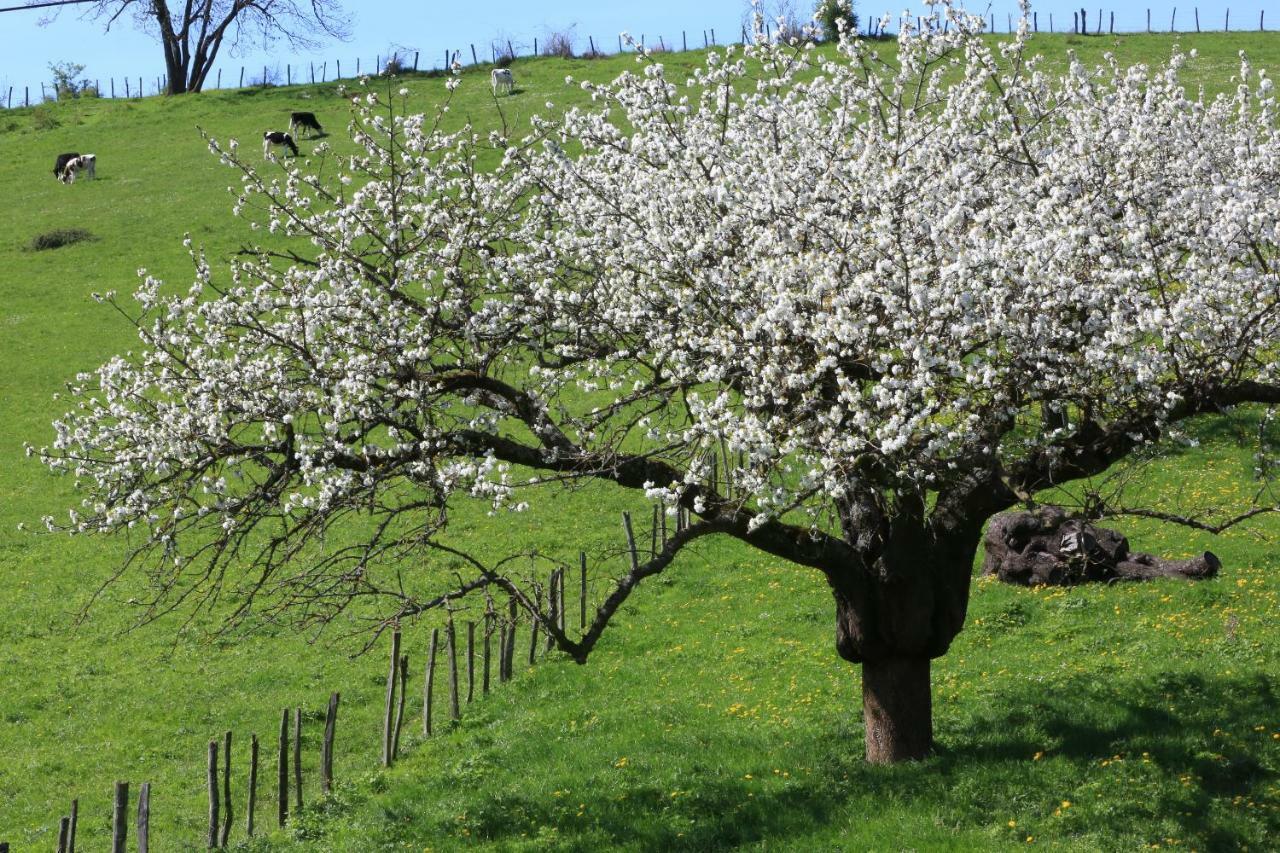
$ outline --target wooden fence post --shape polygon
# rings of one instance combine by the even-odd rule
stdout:
[[[1230,32],[1230,26],[1229,22],[1230,18],[1230,11],[1228,7],[1225,12],[1224,32]],[[1112,18],[1114,18],[1114,13],[1112,13]]]
[[[446,624],[446,632],[449,654],[450,700],[451,720],[457,722],[460,718],[457,649],[457,635],[451,611]]]
[[[282,712],[278,738],[277,810],[278,825],[281,829],[287,824],[289,811],[288,789],[289,785],[288,763],[289,747],[289,712],[286,707]]]
[[[434,674],[439,632],[439,628],[433,628],[430,640],[424,682],[423,713],[423,736],[432,736],[432,717]]]
[[[419,57],[419,52],[415,50],[414,58],[413,69],[416,73],[418,69]]]
[[[509,598],[508,603],[509,622],[507,660],[507,681],[514,677],[514,659],[517,617],[517,604],[514,598]]]
[[[293,742],[294,807],[296,813],[301,813],[303,806],[302,777],[302,711],[301,707],[296,707],[294,713]]]
[[[629,512],[624,511],[622,514],[625,533],[627,542],[631,572],[637,572],[639,567],[637,547],[633,530],[631,517]]]
[[[340,59],[336,59],[336,79],[340,80],[342,78],[341,71],[341,64]]]
[[[508,634],[508,627],[505,615],[499,619],[498,675],[498,679],[499,683],[504,683],[507,679],[507,656]]]
[[[1175,31],[1176,11],[1177,11],[1176,7],[1173,7],[1171,15],[1170,33]]]
[[[128,820],[128,793],[129,783],[125,781],[116,781],[115,786],[112,843],[112,853],[126,853],[127,830]]]
[[[1110,12],[1109,31],[1110,34],[1114,34],[1114,11]]]
[[[682,30],[682,51],[688,51],[687,44],[687,38],[686,31]]]
[[[1197,34],[1200,32],[1200,26],[1198,12],[1198,7],[1193,7],[1195,25]]]
[[[1265,13],[1265,9],[1260,11],[1260,15],[1259,30],[1264,32],[1265,28],[1264,25]]]
[[[254,837],[258,770],[259,762],[259,742],[256,733],[251,733],[249,784],[247,810],[247,837]]]
[[[533,46],[533,51],[532,55],[536,57],[538,54],[538,42],[536,37],[534,37]]]
[[[585,632],[586,628],[587,600],[587,560],[585,552],[580,552],[580,630]]]
[[[589,40],[590,56],[594,57],[597,53],[592,36],[589,35]]]
[[[548,624],[545,631],[545,648],[548,653],[554,648],[554,638],[549,627],[559,623],[556,608],[556,592],[557,570],[553,569],[549,575],[547,591],[547,606]]]
[[[219,68],[217,72],[216,82],[215,89],[221,89],[221,69]]]
[[[57,846],[57,853],[66,853],[69,834],[70,820],[70,816],[65,816],[60,818]]]
[[[392,639],[390,661],[386,685],[383,727],[383,737],[381,762],[383,767],[389,767],[392,761],[393,719],[396,688],[397,689],[401,639],[400,630],[393,631]]]
[[[467,691],[466,700],[468,704],[472,703],[474,697],[475,675],[475,622],[470,620],[467,623]]]
[[[138,853],[148,853],[149,847],[149,818],[150,814],[149,803],[150,782],[144,782],[141,787],[139,793],[137,817],[137,841]]]
[[[212,849],[218,848],[219,832],[219,819],[220,811],[218,777],[218,740],[210,740],[208,746],[207,773],[208,805],[208,819],[207,848]]]
[[[714,28],[710,28],[711,45],[714,46],[716,45],[716,36]]]
[[[325,796],[332,792],[333,779],[334,740],[336,732],[336,719],[341,695],[337,692],[333,692],[330,697],[326,716],[326,720],[322,745],[321,768],[322,791]]]
[[[539,624],[537,616],[537,610],[541,605],[541,592],[535,579],[533,582],[533,607],[530,611],[529,615],[530,631],[530,641],[528,657],[528,663],[531,667],[535,662],[539,631]]]
[[[490,687],[491,642],[493,618],[492,600],[487,602],[483,625],[482,681],[482,695],[488,695]]]
[[[234,812],[231,796],[231,772],[232,732],[229,730],[224,733],[223,750],[223,818],[219,846],[226,847],[228,843]]]
[[[239,84],[239,88],[244,88],[244,66],[241,66],[240,73]]]
[[[392,744],[392,756],[393,762],[398,756],[398,749],[407,695],[407,684],[409,676],[409,655],[403,655],[400,660],[399,675],[399,697],[395,720]]]
[[[68,844],[68,853],[75,853],[77,827],[78,823],[78,799],[73,799],[71,803],[70,822]]]
[[[470,47],[473,58],[473,65],[479,64],[478,62],[478,58],[474,43],[470,43]]]

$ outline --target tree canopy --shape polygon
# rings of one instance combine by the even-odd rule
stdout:
[[[440,130],[439,117],[408,113],[397,94],[362,93],[352,128],[361,153],[263,171],[240,158],[234,142],[210,147],[244,176],[235,210],[274,236],[222,274],[193,248],[196,279],[185,295],[170,296],[150,277],[136,292],[142,348],[76,380],[79,407],[60,420],[45,462],[80,479],[89,493],[73,531],[145,530],[134,561],[152,574],[158,609],[225,596],[243,613],[266,608],[322,622],[360,597],[388,601],[387,619],[410,617],[480,588],[502,590],[536,615],[564,652],[583,662],[628,594],[700,537],[720,533],[817,571],[834,592],[837,653],[862,665],[868,759],[885,762],[925,755],[932,746],[928,660],[943,654],[964,623],[971,573],[984,522],[1050,487],[1090,478],[1164,440],[1180,421],[1246,403],[1278,403],[1280,159],[1272,81],[1242,59],[1236,91],[1215,100],[1189,96],[1179,80],[1182,52],[1161,68],[1071,65],[1064,74],[1046,74],[1027,53],[1028,27],[1000,45],[983,38],[981,19],[948,9],[902,28],[894,54],[853,38],[833,53],[774,41],[711,52],[689,80],[672,80],[656,55],[608,84],[583,83],[595,105],[538,119],[526,138]],[[659,547],[639,553],[581,637],[560,630],[509,564],[468,558],[475,575],[429,597],[412,578],[432,573],[423,553],[450,551],[449,508],[469,499],[514,511],[568,482],[610,481],[692,519]],[[353,514],[370,519],[353,541],[338,535]],[[1104,513],[1108,505],[1092,491],[1085,512]]]

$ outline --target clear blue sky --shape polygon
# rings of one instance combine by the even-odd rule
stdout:
[[[650,0],[646,2],[493,0],[432,2],[428,0],[352,0],[345,4],[355,19],[351,41],[328,44],[310,54],[265,53],[256,48],[236,57],[226,52],[219,59],[224,85],[235,85],[241,65],[247,66],[246,78],[260,77],[265,63],[283,79],[285,62],[292,63],[295,75],[310,62],[327,63],[332,76],[335,58],[342,61],[344,75],[352,73],[358,56],[363,70],[371,67],[376,57],[396,48],[420,51],[422,66],[440,65],[446,48],[459,49],[467,62],[473,42],[483,57],[492,41],[510,39],[521,53],[530,51],[535,37],[543,44],[548,32],[571,28],[583,49],[590,35],[609,52],[617,49],[617,34],[624,29],[654,44],[660,34],[668,45],[679,44],[682,30],[687,31],[690,46],[701,43],[703,30],[714,28],[720,41],[738,38],[748,0]],[[50,62],[71,61],[85,65],[84,77],[100,80],[106,90],[108,78],[142,77],[149,94],[164,68],[159,44],[123,19],[105,33],[103,22],[86,19],[82,7],[70,6],[51,16],[49,9],[0,13],[0,99],[11,85],[19,90],[51,79],[48,69]],[[1193,8],[1198,5],[1202,29],[1222,29],[1226,9],[1230,6],[1232,28],[1257,28],[1260,10],[1266,9],[1268,28],[1280,28],[1280,1],[1184,0],[1120,0],[1108,3],[1092,0],[1083,5],[1089,9],[1091,31],[1096,26],[1099,7],[1104,9],[1104,29],[1113,10],[1118,31],[1145,29],[1147,8],[1151,8],[1153,28],[1166,30],[1176,4],[1178,29],[1194,30]],[[1074,2],[1036,3],[1041,29],[1047,29],[1050,12],[1057,30],[1070,29]],[[973,8],[995,13],[997,30],[1004,31],[1008,14],[1016,12],[1016,0],[975,1]],[[919,5],[903,1],[859,0],[855,9],[864,17]],[[810,14],[814,0],[792,0],[792,7],[804,15]],[[0,7],[20,5],[26,0],[0,0]],[[770,9],[785,0],[768,0]],[[41,27],[42,17],[53,18]]]

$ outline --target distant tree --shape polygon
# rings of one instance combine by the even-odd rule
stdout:
[[[1178,75],[1182,53],[1160,70],[1081,64],[1051,75],[1026,56],[1026,32],[999,46],[985,40],[982,20],[948,10],[950,29],[904,21],[895,54],[850,39],[834,54],[774,42],[717,51],[673,82],[657,62],[588,89],[594,105],[540,121],[524,141],[441,130],[440,117],[401,115],[390,98],[364,94],[352,129],[361,154],[271,171],[217,143],[213,149],[241,172],[237,205],[266,241],[221,275],[194,249],[195,283],[176,295],[147,277],[131,309],[143,346],[79,377],[44,462],[78,478],[84,504],[61,527],[80,533],[130,531],[136,550],[124,568],[155,584],[148,615],[201,604],[315,625],[361,605],[385,626],[480,593],[510,595],[575,661],[584,662],[631,593],[705,536],[724,536],[806,568],[833,593],[835,651],[860,667],[868,760],[886,762],[923,757],[933,748],[930,667],[963,628],[976,553],[987,519],[1067,483],[1086,516],[1132,511],[1173,522],[1194,520],[1099,490],[1098,476],[1167,447],[1180,422],[1248,404],[1280,405],[1280,142],[1272,81],[1243,62],[1229,97],[1189,98]],[[450,517],[469,502],[496,514],[553,500],[563,487],[601,482],[668,512],[671,536],[629,534],[616,579],[583,633],[560,627],[523,571],[542,542],[525,542],[522,554],[466,554]],[[1215,530],[1276,507],[1265,476],[1252,506],[1217,522]],[[1274,423],[1262,418],[1258,437],[1274,443]]]
[[[826,41],[835,41],[839,39],[842,30],[851,36],[856,34],[859,20],[853,9],[853,3],[849,0],[820,0],[815,10],[815,18],[821,30],[822,38]]]
[[[182,0],[98,0],[90,14],[98,18],[106,18],[108,28],[124,15],[130,14],[140,29],[156,35],[163,47],[169,94],[200,91],[221,50],[226,47],[234,51],[252,44],[269,45],[282,40],[294,49],[313,48],[321,37],[346,38],[349,22],[337,0]]]

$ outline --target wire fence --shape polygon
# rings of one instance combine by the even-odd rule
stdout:
[[[560,35],[519,44],[505,38],[478,45],[473,43],[427,55],[419,51],[375,55],[372,61],[358,56],[344,64],[341,58],[287,62],[282,65],[216,67],[207,79],[203,91],[325,83],[388,72],[441,73],[451,68],[506,64],[517,59],[543,55],[575,56],[589,58],[614,55],[638,48],[658,51],[698,49],[721,45],[714,27],[697,31],[681,30],[679,40],[641,35],[634,43],[621,36],[606,40],[587,35],[585,49]],[[1105,8],[1072,10],[1069,22],[1064,14],[1033,12],[1029,23],[1034,33],[1080,35],[1267,31],[1266,9],[1258,10],[1256,22],[1251,12],[1233,17],[1229,7],[1211,21],[1195,6],[1181,11],[1175,6],[1166,10],[1129,8],[1118,14]],[[74,90],[48,83],[0,88],[0,109],[24,108],[69,97],[139,98],[168,92],[168,79],[163,74],[99,78],[79,81]],[[904,19],[899,15],[863,16],[859,29],[863,36],[877,38],[895,36]],[[1018,14],[987,12],[987,30],[993,33],[1012,33],[1019,24]],[[751,35],[745,24],[729,36],[744,44]],[[779,26],[766,23],[766,37],[773,38]]]

